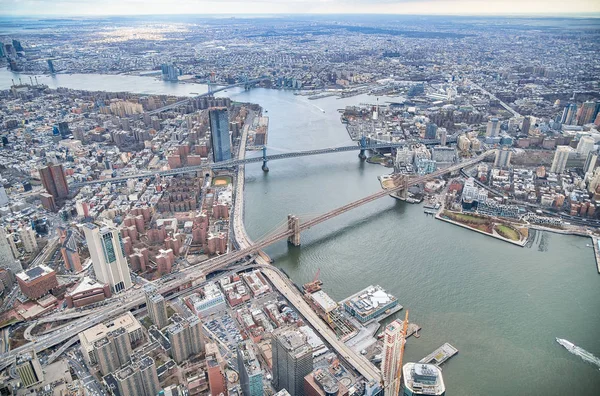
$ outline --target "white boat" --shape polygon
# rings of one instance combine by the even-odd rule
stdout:
[[[569,351],[572,352],[575,348],[576,346],[572,343],[569,341],[564,339],[556,338],[557,343],[558,343],[564,347]]]
[[[571,342],[567,340],[559,338],[556,338],[557,343],[558,343],[566,349],[572,354],[578,356],[585,361],[593,364],[600,367],[600,358],[596,357],[591,353],[577,346]]]

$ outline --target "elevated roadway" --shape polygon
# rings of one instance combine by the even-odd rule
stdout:
[[[241,165],[256,163],[260,163],[293,158],[335,153],[354,151],[377,150],[403,147],[412,144],[420,143],[428,146],[439,145],[439,139],[425,139],[418,141],[408,141],[392,143],[370,144],[363,146],[359,145],[355,145],[309,150],[247,158],[246,157],[202,165],[189,166],[185,167],[154,172],[146,172],[121,176],[105,179],[88,181],[70,184],[69,188],[79,188],[88,185],[93,185],[111,183],[122,183],[132,179],[137,179],[166,176],[172,176],[180,174],[199,172],[208,169],[215,169],[232,168]],[[447,141],[451,142],[452,138]]]

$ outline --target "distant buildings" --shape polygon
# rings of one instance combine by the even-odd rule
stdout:
[[[582,156],[587,156],[589,152],[590,152],[594,149],[595,141],[593,137],[589,136],[582,136],[579,141],[576,149],[577,153],[581,155]]]
[[[404,341],[402,334],[402,329],[403,321],[396,320],[386,326],[384,331],[383,358],[381,365],[381,369],[384,386],[384,396],[395,396],[399,394],[400,386],[400,379],[401,375],[400,366],[401,348]]]
[[[43,185],[47,192],[54,197],[55,200],[66,198],[68,196],[69,192],[68,186],[62,164],[57,165],[49,164],[47,166],[39,169],[40,177]]]
[[[229,125],[228,112],[226,108],[216,108],[209,110],[209,114],[213,157],[214,162],[219,162],[231,159],[231,142],[229,132]]]
[[[35,300],[43,296],[59,285],[56,276],[56,272],[52,269],[44,265],[39,265],[41,266],[31,268],[25,271],[21,272],[16,276],[21,292],[30,299]]]
[[[291,396],[304,396],[304,377],[313,371],[313,360],[312,349],[308,343],[306,335],[297,329],[290,327],[276,329],[272,334],[272,340],[271,344],[272,352],[272,359],[273,387],[278,391],[285,389],[289,392]]]
[[[445,385],[443,379],[441,370],[436,365],[417,363],[406,363],[403,368],[404,391],[403,396],[419,396],[423,395],[434,396],[445,396]]]
[[[94,224],[90,223],[86,223],[83,227],[96,278],[101,282],[109,284],[113,292],[118,293],[131,287],[132,283],[120,233],[115,227],[107,226],[100,228]]]
[[[569,154],[573,152],[573,149],[569,146],[557,146],[551,167],[550,172],[555,173],[562,173],[566,168],[567,161],[569,157]]]
[[[161,67],[161,71],[162,79],[165,81],[170,81],[174,82],[178,81],[178,77],[179,73],[178,69],[173,65],[171,64],[162,64]]]

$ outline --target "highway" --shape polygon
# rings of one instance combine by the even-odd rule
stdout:
[[[513,116],[517,117],[521,117],[520,113],[519,113],[507,104],[485,89],[479,85],[470,80],[467,80],[470,84],[474,86],[483,92],[491,98],[491,99],[496,100],[501,104],[501,106],[513,114]]]

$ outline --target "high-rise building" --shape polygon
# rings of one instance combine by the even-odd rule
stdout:
[[[403,373],[404,389],[403,396],[419,396],[423,395],[434,396],[445,396],[445,386],[440,368],[432,364],[412,363],[406,363],[403,368]]]
[[[246,341],[238,345],[237,355],[239,376],[243,396],[263,396],[263,373],[250,341]]]
[[[146,305],[148,314],[153,324],[155,324],[160,330],[168,325],[168,320],[166,306],[166,302],[164,298],[157,290],[153,285],[146,285],[144,289],[146,296]]]
[[[12,238],[12,235],[7,235],[3,227],[0,227],[0,268],[10,269],[14,275],[22,271],[23,269],[20,262],[14,255],[9,238]],[[11,243],[14,244],[14,239]]]
[[[447,143],[447,129],[442,127],[438,129],[438,130],[440,137],[440,144],[441,146],[445,146]]]
[[[431,123],[427,124],[425,135],[425,139],[435,139],[437,135],[437,125],[434,123]]]
[[[593,122],[595,118],[596,112],[597,102],[588,101],[583,104],[579,111],[577,116],[577,120],[576,124],[580,126],[588,124]]]
[[[231,159],[231,145],[229,131],[229,124],[227,108],[214,108],[209,111],[212,147],[213,153],[213,162],[219,162]]]
[[[86,223],[83,227],[90,255],[92,260],[94,272],[99,282],[109,284],[113,292],[118,293],[131,287],[132,283],[128,266],[120,233],[117,228],[110,226],[105,226],[101,228],[91,223]]]
[[[40,177],[43,185],[47,192],[52,195],[56,199],[68,197],[69,190],[62,164],[54,165],[49,163],[48,166],[39,169]]]
[[[402,321],[396,320],[386,326],[384,333],[384,343],[382,353],[383,357],[381,365],[381,369],[384,387],[384,396],[395,396],[399,394],[401,373],[400,368],[401,348],[404,341],[402,335]]]
[[[531,125],[531,119],[529,116],[525,116],[527,117],[524,117],[522,125],[521,130],[524,135],[528,135]]]
[[[173,65],[171,64],[162,64],[161,67],[162,79],[165,81],[178,81],[178,77],[179,73],[178,69]]]
[[[9,199],[5,189],[4,186],[0,185],[0,207],[3,206],[7,205],[9,203]]]
[[[63,139],[67,137],[71,134],[71,132],[69,128],[68,122],[64,121],[57,123],[56,127],[58,130],[58,132]]]
[[[577,105],[573,103],[574,104],[569,104],[564,108],[563,113],[561,119],[561,123],[567,125],[572,125],[575,123],[576,119],[577,109]]]
[[[272,333],[272,339],[271,343],[272,353],[272,363],[273,385],[277,391],[287,389],[291,396],[304,396],[304,377],[313,371],[313,361],[312,348],[308,343],[306,335],[297,329],[290,327],[284,327],[276,330]]]
[[[155,361],[150,357],[146,355],[132,357],[132,363],[117,371],[114,376],[120,395],[145,396],[155,396],[161,391]]]
[[[173,324],[168,327],[167,332],[169,340],[171,344],[171,357],[178,363],[182,362],[194,355],[204,352],[204,339],[202,333],[202,325],[200,319],[196,316],[192,316],[185,319],[176,314],[170,318]]]
[[[56,275],[56,271],[44,265],[39,265],[39,266],[28,269],[17,274],[16,276],[21,292],[30,299],[35,300],[45,295],[53,289],[58,287],[58,281]]]
[[[106,336],[94,342],[94,347],[99,365],[102,372],[105,375],[118,369],[129,362],[131,357],[132,349],[131,343],[128,332],[124,327],[120,327],[107,333]]]
[[[44,374],[40,363],[35,351],[33,349],[30,351],[19,355],[16,359],[16,370],[22,384],[25,388],[30,387],[43,381],[44,379]]]
[[[34,230],[29,226],[23,227],[18,230],[18,233],[23,245],[23,247],[27,253],[31,253],[37,251],[38,245],[36,239],[36,234]]]
[[[55,68],[53,64],[53,60],[49,59],[48,58],[47,62],[49,70],[49,71],[51,74],[55,74]]]
[[[565,170],[567,162],[569,155],[573,150],[570,146],[566,146],[557,146],[551,167],[550,172],[555,173],[561,173]]]
[[[587,156],[583,169],[584,174],[591,173],[593,173],[596,166],[596,164],[598,156],[598,152],[596,151],[590,151]]]
[[[512,151],[509,147],[503,146],[502,148],[496,151],[494,166],[496,167],[503,168],[509,168],[510,166],[510,162],[512,155]]]
[[[500,131],[500,121],[496,118],[491,118],[488,122],[486,130],[486,136],[493,137],[499,136],[498,135]]]
[[[24,50],[22,46],[22,45],[19,40],[12,39],[12,44],[15,49],[15,51],[19,52],[23,52]]]
[[[577,147],[577,153],[581,155],[582,156],[587,156],[589,152],[593,150],[594,149],[595,141],[593,137],[589,136],[582,136],[579,140]]]

